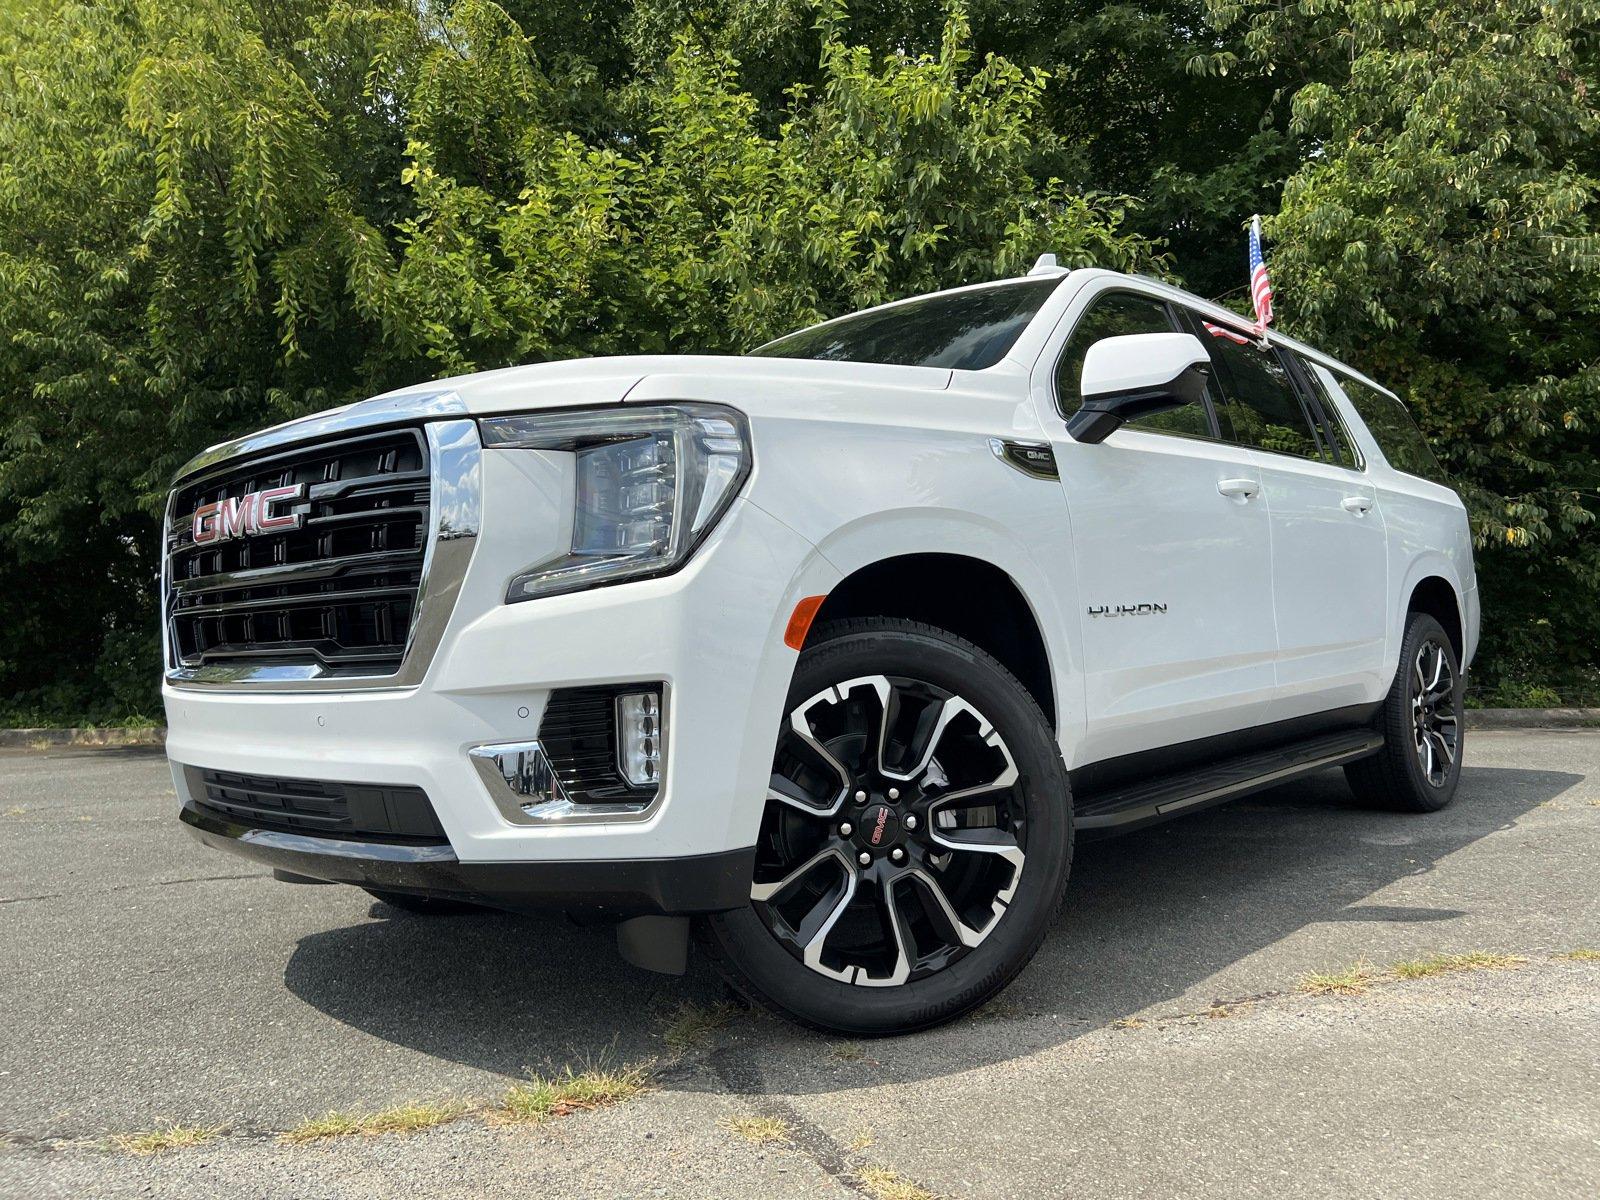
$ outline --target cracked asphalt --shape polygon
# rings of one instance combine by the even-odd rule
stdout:
[[[418,918],[397,912],[350,888],[281,886],[250,864],[200,847],[178,827],[164,759],[145,751],[0,753],[0,1197],[873,1196],[861,1172],[880,1166],[936,1197],[1195,1196],[1593,1197],[1600,1194],[1600,961],[1568,956],[1600,945],[1600,731],[1473,732],[1457,804],[1429,818],[1359,809],[1336,772],[1117,840],[1082,845],[1063,917],[1032,966],[987,1010],[943,1030],[901,1039],[841,1044],[738,1009],[681,1051],[666,1036],[684,1004],[711,1011],[724,995],[702,963],[677,980],[623,965],[606,931],[497,915]],[[651,1061],[653,1089],[616,1107],[517,1126],[471,1116],[425,1131],[286,1146],[275,1135],[332,1109],[373,1111],[405,1100],[494,1099],[530,1071]],[[1518,967],[1379,983],[1359,997],[1298,991],[1305,974],[1473,950],[1523,957]],[[113,1148],[112,1137],[172,1122],[227,1128],[210,1144],[139,1159]],[[778,1118],[788,1140],[754,1145],[725,1127],[742,1114]]]

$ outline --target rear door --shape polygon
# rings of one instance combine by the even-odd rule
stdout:
[[[1376,505],[1376,494],[1331,404],[1323,404],[1320,385],[1308,366],[1290,351],[1259,342],[1244,332],[1200,320],[1198,328],[1214,359],[1218,419],[1223,437],[1252,451],[1260,471],[1271,525],[1273,598],[1278,642],[1277,683],[1270,720],[1283,720],[1365,704],[1383,695],[1388,563],[1383,518]]]
[[[1277,649],[1272,599],[1268,512],[1261,473],[1251,450],[1222,442],[1209,401],[1126,424],[1098,445],[1078,444],[1065,434],[1064,421],[1081,403],[1078,387],[1084,355],[1092,342],[1113,335],[1181,330],[1180,317],[1164,298],[1109,281],[1089,286],[1068,312],[1059,350],[1039,362],[1056,412],[1047,422],[1068,504],[1071,535],[1061,540],[1061,552],[1073,554],[1079,594],[1085,688],[1085,731],[1080,764],[1247,728],[1264,720],[1275,686],[1274,661]]]

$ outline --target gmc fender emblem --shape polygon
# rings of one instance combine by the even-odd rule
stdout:
[[[260,490],[202,505],[193,513],[192,534],[195,545],[207,545],[249,536],[300,528],[306,519],[303,512],[272,513],[272,505],[299,500],[305,496],[305,484],[295,484]]]

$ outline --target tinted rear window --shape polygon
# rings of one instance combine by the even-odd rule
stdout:
[[[1447,486],[1454,486],[1402,403],[1396,399],[1364,383],[1341,374],[1336,376],[1341,387],[1368,428],[1391,467]]]
[[[989,286],[919,299],[805,329],[764,345],[751,352],[755,356],[832,360],[973,370],[988,368],[1003,358],[1064,276]]]

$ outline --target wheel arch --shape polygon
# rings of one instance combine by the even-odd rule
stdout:
[[[1059,709],[1049,642],[1023,587],[1005,569],[981,557],[944,551],[920,551],[893,555],[859,565],[832,588],[811,623],[812,630],[830,620],[872,616],[895,617],[925,622],[973,642],[1005,666],[1037,702],[1053,729],[1059,729]]]
[[[1425,613],[1439,622],[1450,639],[1458,662],[1464,662],[1466,654],[1464,617],[1461,594],[1453,583],[1441,574],[1429,573],[1416,580],[1409,590],[1405,614],[1408,618],[1414,612]]]

